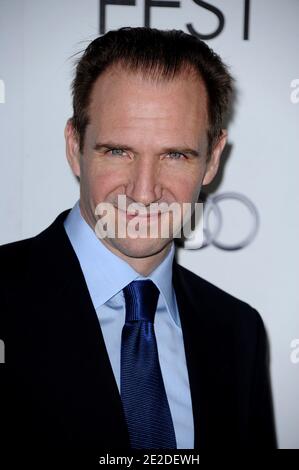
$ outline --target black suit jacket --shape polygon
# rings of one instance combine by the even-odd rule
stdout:
[[[2,246],[0,250],[1,275],[0,298],[0,337],[5,343],[5,364],[0,364],[1,388],[2,442],[26,443],[27,449],[35,449],[41,446],[72,446],[77,448],[112,449],[129,449],[129,440],[120,398],[97,317],[77,258],[62,224],[69,211],[65,211],[44,231],[36,237]],[[173,281],[180,314],[190,383],[195,431],[195,448],[275,448],[275,439],[268,372],[268,357],[265,331],[260,315],[247,304],[226,293],[174,262],[173,269]]]

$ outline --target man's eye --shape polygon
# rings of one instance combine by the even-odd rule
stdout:
[[[171,152],[168,154],[171,159],[177,160],[181,158],[182,156],[184,159],[185,155],[183,153],[177,152]]]
[[[110,155],[117,156],[122,156],[125,152],[125,151],[119,148],[112,148],[114,149],[110,149],[109,152],[112,154]]]

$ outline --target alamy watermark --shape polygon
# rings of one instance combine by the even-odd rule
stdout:
[[[127,204],[127,199],[126,195],[119,195],[115,204],[107,202],[102,202],[98,204],[95,210],[95,214],[98,218],[95,228],[95,232],[98,238],[129,238],[133,239],[142,238],[179,238],[192,239],[195,233],[192,229],[192,223],[196,222],[197,226],[196,233],[196,242],[200,247],[203,243],[203,203],[183,203],[173,202],[169,204],[165,202],[157,203],[151,203],[148,207],[141,203],[134,203]]]
[[[3,79],[0,79],[0,103],[4,104],[5,102],[5,84]]]
[[[291,88],[295,88],[293,89],[290,95],[290,99],[293,104],[298,104],[299,102],[299,78],[292,80],[290,86]]]
[[[5,362],[5,346],[4,341],[0,339],[0,364],[6,363]]]
[[[290,347],[292,350],[290,354],[290,360],[292,363],[293,364],[299,364],[299,338],[295,339],[293,339],[290,344]]]

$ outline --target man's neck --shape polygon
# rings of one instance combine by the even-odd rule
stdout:
[[[160,251],[154,254],[149,256],[140,258],[128,256],[115,248],[114,246],[106,242],[105,239],[101,239],[104,245],[112,252],[128,263],[136,272],[143,276],[147,276],[165,259],[169,252],[171,248],[171,243],[169,243]]]

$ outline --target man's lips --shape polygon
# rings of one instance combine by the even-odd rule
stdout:
[[[155,220],[162,215],[160,211],[158,212],[149,212],[145,214],[141,212],[138,211],[132,212],[125,211],[121,209],[116,207],[116,208],[120,214],[130,220],[134,218],[146,220],[150,220],[151,219]]]

